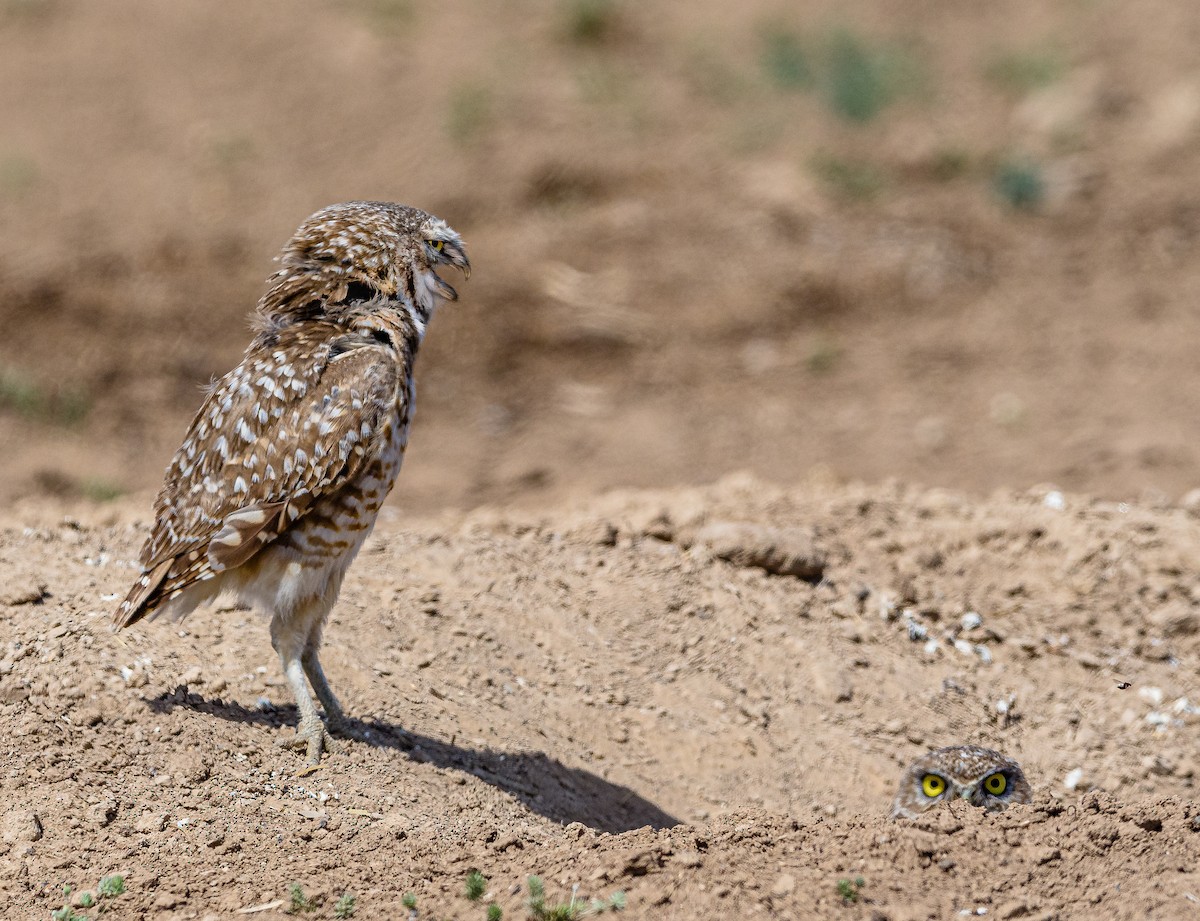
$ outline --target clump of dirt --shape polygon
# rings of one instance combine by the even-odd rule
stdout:
[[[259,616],[227,606],[113,635],[108,615],[129,582],[148,511],[133,501],[78,508],[30,501],[0,528],[0,725],[5,803],[0,835],[0,909],[7,918],[40,918],[107,875],[123,875],[126,891],[110,904],[165,918],[210,919],[265,905],[258,917],[283,917],[296,883],[322,918],[350,891],[362,916],[404,915],[403,896],[413,894],[419,917],[484,917],[463,894],[467,872],[478,869],[507,918],[524,917],[531,874],[542,878],[547,904],[624,896],[626,916],[663,918],[755,914],[910,919],[972,914],[1006,918],[1129,918],[1187,914],[1200,894],[1200,819],[1194,737],[1200,714],[1193,678],[1200,642],[1191,611],[1200,583],[1187,564],[1200,553],[1195,517],[1184,508],[1123,505],[1041,490],[974,501],[953,492],[812,482],[788,491],[739,475],[706,489],[619,493],[539,511],[494,508],[413,521],[386,514],[351,573],[326,635],[326,667],[356,729],[313,773],[276,745],[297,718]],[[955,804],[901,824],[884,819],[903,765],[931,747],[984,743],[1020,760],[1035,789],[1036,803],[995,815]],[[778,558],[820,562],[820,575],[762,564]]]

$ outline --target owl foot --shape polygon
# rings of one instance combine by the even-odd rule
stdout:
[[[320,762],[322,754],[333,751],[338,747],[332,735],[318,717],[311,721],[302,723],[297,729],[296,734],[291,738],[280,740],[276,743],[278,747],[291,750],[305,750],[308,768],[316,767]]]

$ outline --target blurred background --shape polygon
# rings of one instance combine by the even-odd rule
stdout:
[[[1045,483],[1115,498],[1178,498],[1200,484],[1200,389],[1196,385],[1200,292],[1200,5],[1164,0],[781,2],[582,0],[341,0],[171,1],[0,0],[0,500],[47,494],[100,501],[156,488],[209,379],[235,365],[248,340],[247,320],[281,244],[313,209],[351,197],[401,200],[443,216],[468,239],[475,274],[434,323],[418,368],[420,408],[396,507],[420,512],[492,501],[540,501],[614,485],[693,484],[742,468],[784,483],[810,476],[906,480],[979,492]]]

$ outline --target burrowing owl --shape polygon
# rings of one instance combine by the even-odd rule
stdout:
[[[940,803],[958,797],[990,810],[1001,810],[1012,804],[1027,804],[1031,798],[1031,789],[1018,763],[996,751],[976,746],[958,746],[939,749],[922,756],[905,770],[892,806],[890,818],[912,818]]]
[[[224,592],[270,613],[270,636],[301,714],[294,745],[306,748],[309,764],[316,764],[330,741],[306,685],[306,677],[323,706],[329,729],[344,728],[344,716],[317,659],[323,625],[340,589],[343,576],[369,532],[401,466],[413,410],[413,363],[433,311],[442,300],[454,300],[457,292],[435,273],[439,265],[453,265],[469,275],[470,265],[460,236],[440,219],[411,207],[381,202],[353,202],[327,207],[308,218],[286,245],[256,311],[256,334],[239,365],[213,385],[168,468],[155,508],[155,526],[140,555],[143,572],[113,618],[119,627],[162,613],[179,618]]]

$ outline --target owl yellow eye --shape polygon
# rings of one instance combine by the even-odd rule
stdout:
[[[435,252],[442,252],[444,248],[444,241],[438,240],[434,240],[429,242],[431,247]]]
[[[1007,779],[1003,773],[995,773],[988,776],[984,781],[984,788],[989,794],[998,796],[1004,793],[1007,787]]]
[[[922,789],[925,795],[930,798],[935,798],[943,793],[946,788],[945,780],[941,777],[935,774],[926,774],[922,780]]]

